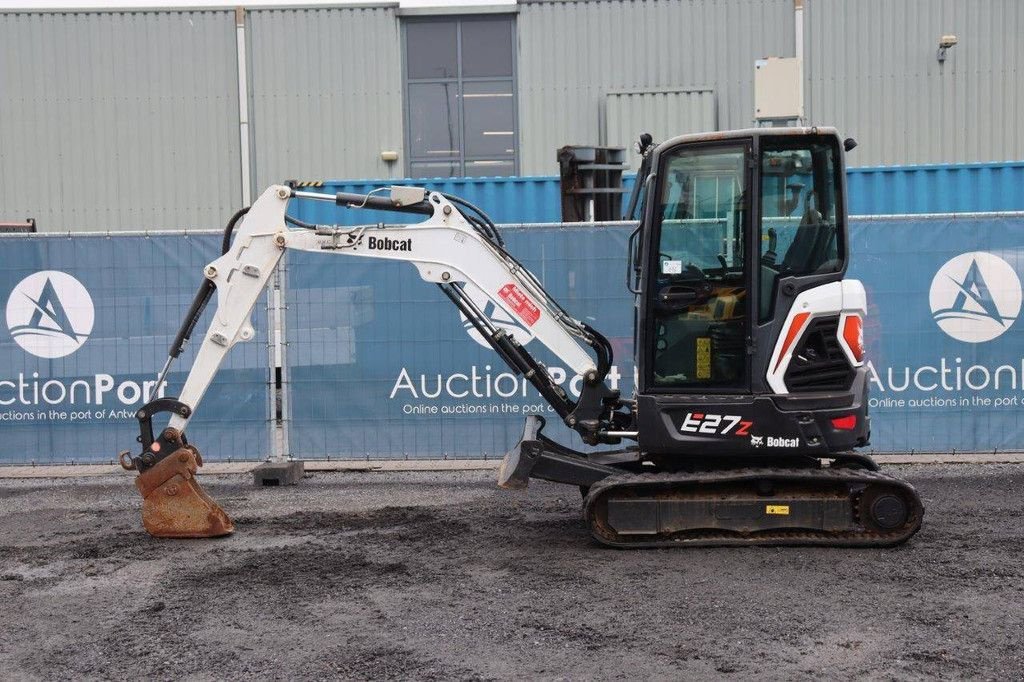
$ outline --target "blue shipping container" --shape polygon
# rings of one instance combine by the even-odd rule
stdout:
[[[847,175],[850,215],[884,215],[963,212],[1024,211],[1024,162],[850,168]],[[555,176],[504,178],[454,178],[328,181],[320,191],[362,193],[396,184],[425,186],[433,190],[457,195],[479,206],[499,224],[548,223],[561,221],[559,179]],[[414,221],[406,214],[340,210],[330,205],[296,201],[292,210],[295,217],[319,223],[352,225],[369,222],[405,223]],[[631,188],[635,176],[627,176],[624,183]]]

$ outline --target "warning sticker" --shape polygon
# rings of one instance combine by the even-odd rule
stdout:
[[[499,295],[528,326],[534,325],[540,317],[540,309],[513,283],[509,283],[500,288]]]
[[[696,375],[698,379],[710,379],[712,375],[711,370],[711,337],[698,337],[696,340]]]

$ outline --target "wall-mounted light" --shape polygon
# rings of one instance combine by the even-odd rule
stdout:
[[[948,49],[954,46],[958,43],[957,35],[943,35],[940,39],[937,54],[937,60],[942,64],[946,59],[946,53]]]

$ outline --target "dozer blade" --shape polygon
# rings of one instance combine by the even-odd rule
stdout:
[[[616,469],[597,462],[544,436],[541,432],[545,425],[544,417],[531,415],[526,418],[523,437],[515,447],[506,454],[498,471],[498,486],[507,489],[525,489],[532,478],[587,487],[620,471]],[[605,457],[618,455],[620,459],[625,451],[601,453]],[[630,461],[636,459],[635,453],[627,453],[626,458]]]
[[[536,415],[526,417],[523,436],[513,449],[506,454],[499,468],[498,475],[498,486],[507,489],[524,489],[528,486],[530,475],[542,450],[539,446],[538,436],[545,424],[544,418]]]
[[[201,457],[195,448],[187,444],[136,477],[136,485],[143,497],[142,520],[146,530],[152,537],[167,538],[207,538],[228,535],[234,531],[234,526],[227,514],[202,488],[194,476],[201,465]]]

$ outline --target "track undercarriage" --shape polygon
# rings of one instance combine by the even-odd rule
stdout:
[[[596,541],[612,547],[636,547],[799,545],[856,547],[887,547],[904,543],[920,529],[924,510],[915,488],[900,479],[879,472],[871,459],[862,455],[836,456],[827,468],[820,459],[805,457],[765,461],[754,467],[725,466],[712,470],[666,471],[645,464],[639,451],[630,450],[586,456],[557,444],[540,434],[544,420],[534,416],[527,424],[523,440],[506,457],[499,474],[499,486],[522,489],[530,477],[580,485],[584,492],[583,515]]]

